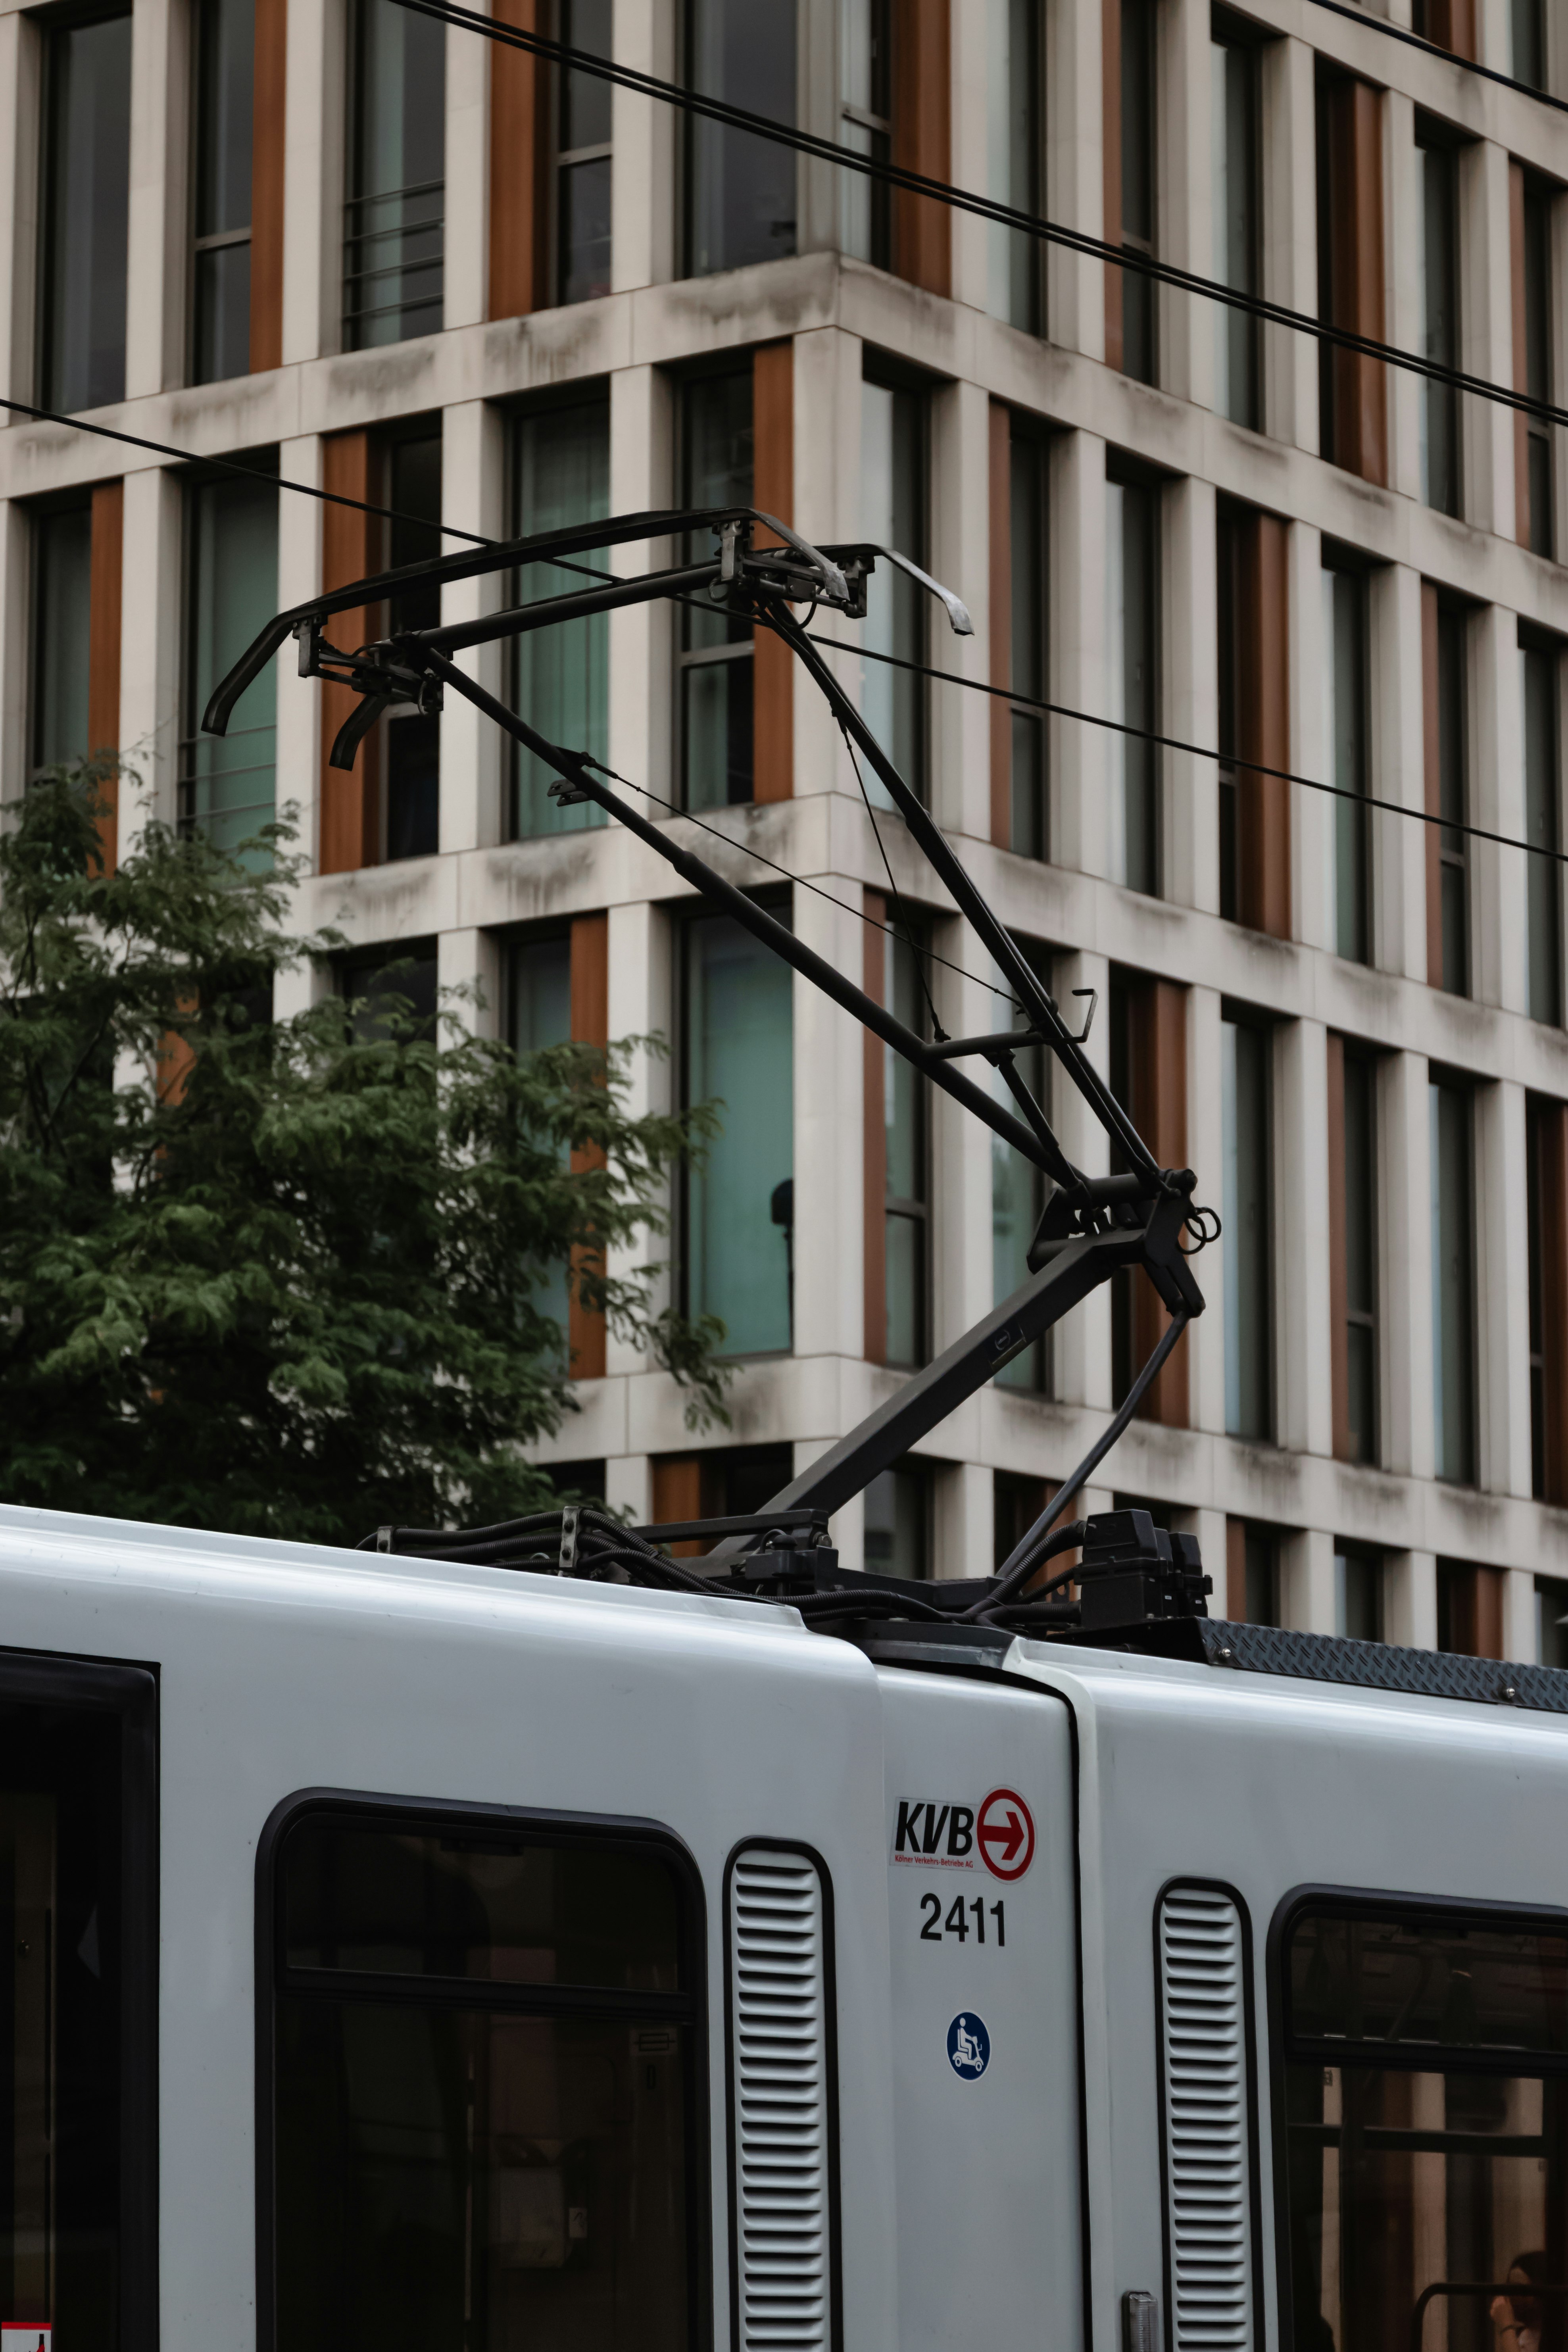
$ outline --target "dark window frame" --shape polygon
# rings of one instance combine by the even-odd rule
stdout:
[[[1468,142],[1440,120],[1417,110],[1414,129],[1415,144],[1422,162],[1420,259],[1423,301],[1429,265],[1426,157],[1440,157],[1447,182],[1444,197],[1448,239],[1448,281],[1443,291],[1448,310],[1448,329],[1444,350],[1427,349],[1426,356],[1456,370],[1464,364],[1464,211],[1460,181],[1460,153]],[[1449,439],[1448,480],[1441,484],[1426,472],[1421,488],[1422,500],[1435,510],[1462,519],[1466,507],[1466,474],[1463,442],[1463,410],[1456,386],[1425,379],[1421,388],[1429,460],[1435,420],[1441,413]]]
[[[408,183],[395,191],[359,192],[365,142],[364,15],[371,0],[350,0],[345,28],[344,135],[338,320],[345,352],[383,347],[443,331],[446,323],[447,261],[445,206],[450,160],[446,152],[445,90],[443,100],[441,177],[431,181]],[[426,198],[429,215],[407,222],[399,215],[395,227],[374,227],[375,207]],[[377,278],[395,278],[400,290],[396,302],[371,302],[350,291],[355,286],[371,292]],[[368,324],[395,311],[399,331],[382,340],[364,331]],[[435,251],[403,258],[403,242],[434,235]],[[368,249],[396,240],[397,261],[376,262]],[[432,307],[438,314],[433,324],[408,325],[409,315]],[[410,278],[421,285],[434,278],[435,292],[407,293]]]
[[[32,368],[40,404],[50,404],[55,387],[50,381],[56,328],[52,298],[57,224],[54,214],[52,181],[55,160],[55,89],[59,69],[58,37],[122,18],[132,21],[134,55],[134,16],[131,0],[80,0],[80,4],[37,11],[30,16],[41,37],[42,52],[38,79],[37,162],[37,223],[36,254],[35,339]],[[121,382],[114,405],[124,399],[123,373],[128,346],[129,231],[121,285],[127,316],[121,320]]]
[[[1264,1294],[1259,1308],[1262,1358],[1267,1384],[1262,1433],[1230,1430],[1227,1398],[1226,1434],[1244,1444],[1279,1444],[1279,1306],[1277,1259],[1279,1242],[1276,1185],[1279,1154],[1277,1129],[1278,1094],[1275,1040],[1280,1023],[1267,1012],[1226,997],[1221,1002],[1221,1024],[1256,1033],[1263,1039],[1261,1134],[1265,1151],[1259,1189],[1267,1209],[1267,1232],[1263,1263]],[[1230,1307],[1227,1297],[1226,1341],[1228,1346]]]
[[[200,493],[205,489],[234,483],[237,477],[216,467],[198,465],[181,469],[177,477],[182,490],[180,581],[178,701],[180,730],[176,741],[175,772],[176,827],[182,837],[193,835],[199,823],[195,803],[199,782],[198,761],[203,746],[211,744],[202,729],[202,709],[197,691],[197,642],[200,622],[198,598],[202,592],[197,556]],[[276,444],[247,455],[244,461],[259,478],[270,478],[277,497],[279,449]],[[278,811],[277,718],[270,730],[273,739],[271,815],[261,823],[276,821]],[[246,730],[237,726],[224,740],[236,743]]]
[[[743,800],[718,805],[745,806],[755,805],[754,704],[754,629],[742,624],[741,633],[711,646],[689,643],[693,615],[688,606],[680,606],[674,614],[672,723],[675,791],[683,810],[687,804],[689,743],[686,677],[691,669],[715,663],[744,663],[749,666],[748,685],[752,699],[751,790]],[[691,389],[704,381],[725,376],[747,380],[752,409],[752,494],[755,488],[755,384],[753,351],[750,347],[727,352],[715,362],[682,371],[674,382],[674,473],[679,500],[691,506],[692,446]],[[710,533],[687,534],[687,561],[706,561],[713,551]],[[722,617],[724,607],[715,606],[715,613]]]
[[[1163,498],[1172,478],[1113,446],[1106,451],[1106,486],[1134,491],[1149,499],[1149,536],[1146,620],[1150,673],[1146,698],[1148,725],[1155,734],[1163,730],[1166,671],[1164,632],[1167,615],[1163,559],[1170,532]],[[1121,747],[1122,760],[1134,746],[1147,754],[1147,829],[1138,855],[1147,857],[1150,869],[1148,887],[1130,878],[1119,878],[1116,886],[1158,900],[1163,897],[1168,855],[1165,800],[1169,770],[1164,745],[1135,736],[1113,735],[1111,742]],[[1133,843],[1123,815],[1123,862],[1130,877],[1133,864]],[[1120,654],[1123,676],[1117,689],[1126,709],[1127,644],[1124,631]],[[1129,781],[1124,764],[1118,781],[1125,797]],[[1121,560],[1125,596],[1125,546]],[[1123,508],[1122,532],[1125,544],[1126,515]]]
[[[1279,2352],[1316,2352],[1314,2347],[1296,2344],[1286,2067],[1292,2063],[1345,2066],[1347,2049],[1376,2050],[1379,2072],[1434,2072],[1432,2044],[1400,2045],[1293,2040],[1289,2033],[1290,1934],[1300,1916],[1314,1911],[1351,1920],[1446,1920],[1517,1928],[1535,1927],[1555,1936],[1568,1934],[1568,1910],[1495,1903],[1322,1884],[1303,1884],[1287,1893],[1275,1908],[1266,1938],[1266,1971],[1275,2248]],[[1445,2046],[1441,2072],[1514,2075],[1568,2075],[1568,2059],[1548,2065],[1521,2063],[1531,2053],[1471,2053]]]
[[[426,1833],[434,1826],[466,1827],[478,1835],[524,1837],[564,1846],[593,1845],[642,1854],[653,1850],[671,1867],[679,1893],[681,1971],[688,1987],[681,1994],[616,1995],[622,2011],[665,2014],[688,2024],[684,2088],[687,2104],[686,2187],[689,2345],[701,2352],[712,2343],[707,1896],[700,1870],[689,1846],[668,1827],[656,1820],[314,1787],[295,1790],[272,1809],[258,1840],[255,1887],[256,2167],[256,2304],[258,2352],[277,2352],[276,2107],[276,2006],[280,1992],[350,2000],[382,1997],[392,1985],[400,2002],[441,2007],[463,2006],[537,2015],[608,2013],[607,1997],[477,1979],[356,1977],[346,1971],[290,1969],[284,1961],[278,1865],[289,1833],[302,1819],[314,1816]]]
[[[914,461],[913,473],[917,503],[913,547],[900,546],[896,551],[929,571],[933,509],[934,433],[931,406],[941,381],[867,341],[862,350],[861,383],[913,402]],[[908,672],[887,670],[889,677],[909,679],[913,695],[914,755],[900,772],[923,806],[930,806],[932,770],[931,680]],[[882,573],[890,593],[903,593],[915,617],[915,641],[908,657],[929,664],[931,656],[931,600],[911,582],[889,570]],[[874,797],[883,790],[874,778],[867,779]],[[889,757],[896,757],[897,744],[884,745]]]
[[[1321,572],[1335,581],[1335,622],[1323,650],[1325,673],[1333,686],[1336,735],[1340,726],[1336,644],[1339,581],[1352,581],[1356,603],[1355,755],[1359,773],[1354,786],[1361,804],[1334,797],[1328,813],[1332,828],[1334,890],[1331,951],[1345,961],[1374,969],[1377,956],[1376,860],[1369,800],[1374,785],[1374,715],[1375,667],[1373,645],[1372,583],[1374,567],[1360,551],[1324,538],[1321,553]],[[1356,898],[1352,929],[1360,933],[1348,949],[1340,943],[1339,908],[1342,856],[1348,845],[1357,869],[1352,878]],[[1325,747],[1331,782],[1340,785],[1336,741]]]

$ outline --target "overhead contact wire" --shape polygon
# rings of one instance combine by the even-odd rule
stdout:
[[[465,29],[737,130],[845,168],[1121,270],[1127,270],[1322,341],[1558,425],[1568,425],[1568,410],[1321,320],[1172,264],[891,163],[595,55],[477,14],[451,0],[394,0],[394,4],[458,29]]]

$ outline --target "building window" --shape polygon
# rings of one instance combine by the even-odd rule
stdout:
[[[272,482],[228,478],[193,483],[187,489],[185,506],[186,621],[184,738],[180,748],[179,813],[182,830],[205,832],[217,848],[232,855],[275,815],[276,666],[269,664],[238,698],[223,738],[201,733],[200,720],[210,693],[278,610],[278,492]],[[252,854],[269,864],[270,851]]]
[[[413,2338],[429,2343],[626,2340],[605,2313],[658,2312],[661,2341],[684,2342],[695,2296],[698,2039],[703,2028],[702,1967],[697,1892],[673,1843],[628,1826],[573,1830],[506,1812],[408,1811],[362,1802],[353,1810],[301,1806],[268,1856],[266,1966],[271,1975],[272,2196],[278,2342],[315,2346]]]
[[[34,775],[51,767],[74,763],[89,756],[90,654],[91,501],[85,497],[67,506],[37,513],[33,524],[33,638],[29,766]]]
[[[1317,178],[1319,316],[1326,324],[1379,342],[1384,339],[1382,171],[1382,93],[1352,77],[1321,71],[1317,87]],[[1320,342],[1320,447],[1324,458],[1371,481],[1384,482],[1387,472],[1386,372],[1382,361],[1326,341]]]
[[[520,538],[597,520],[609,513],[609,398],[591,391],[567,405],[522,414],[513,426],[514,531]],[[513,693],[516,709],[552,742],[580,750],[603,761],[608,755],[609,616],[601,613],[525,633],[513,642]],[[553,773],[520,745],[515,751],[511,837],[529,838],[605,824],[605,813],[588,803],[564,808],[548,794]],[[590,583],[557,564],[542,562],[521,568],[513,592],[519,603],[568,594]],[[572,557],[572,563],[606,570],[609,557],[599,550]]]
[[[1111,478],[1107,484],[1108,510],[1106,541],[1108,716],[1127,729],[1154,731],[1160,725],[1159,493],[1149,482]],[[1109,791],[1107,795],[1109,869],[1112,879],[1147,895],[1158,895],[1160,884],[1159,757],[1146,732],[1110,733],[1108,739]]]
[[[1232,32],[1228,21],[1215,17],[1211,42],[1211,119],[1214,161],[1215,277],[1238,292],[1261,294],[1261,203],[1259,172],[1260,74],[1257,44]],[[1256,430],[1261,425],[1261,323],[1246,310],[1215,304],[1216,408],[1232,421]]]
[[[749,802],[753,796],[753,672],[752,625],[726,611],[702,609],[689,602],[679,609],[679,721],[684,807],[695,811]],[[689,380],[680,391],[679,472],[682,504],[690,509],[721,509],[752,504],[754,470],[752,373],[749,360],[743,368]],[[703,531],[689,542],[691,560],[703,560],[713,551],[710,535]]]
[[[861,386],[860,498],[863,536],[870,542],[891,548],[923,567],[927,564],[928,414],[925,394],[910,386],[868,380]],[[862,663],[860,712],[903,779],[923,802],[927,795],[927,682],[910,672],[874,660]],[[868,586],[868,616],[860,633],[867,650],[923,664],[928,653],[926,593],[904,573],[885,563],[875,571]],[[879,806],[892,805],[884,787],[868,772],[867,789]]]
[[[796,159],[792,149],[691,115],[687,117],[688,275],[703,275],[790,256],[796,244]],[[699,93],[794,126],[796,119],[796,0],[687,0],[687,85]]]
[[[1289,789],[1281,777],[1247,765],[1254,761],[1278,772],[1290,768],[1288,527],[1277,517],[1221,499],[1216,508],[1217,612],[1217,761],[1220,911],[1224,918],[1283,939],[1292,934]]]
[[[1044,134],[1045,103],[1042,11],[1030,0],[988,0],[987,16],[990,52],[987,63],[988,125],[992,198],[1033,216],[1044,212]],[[994,224],[989,231],[990,313],[1026,331],[1039,333],[1044,315],[1043,245],[1037,238]]]
[[[1527,1223],[1532,1493],[1537,1499],[1559,1506],[1568,1501],[1568,1105],[1532,1095],[1527,1097]]]
[[[1468,620],[1463,609],[1441,604],[1437,605],[1433,695],[1436,730],[1437,810],[1443,824],[1429,830],[1428,858],[1436,858],[1438,957],[1436,976],[1445,991],[1461,996],[1469,994],[1468,851],[1465,825],[1468,822]]]
[[[118,403],[124,395],[132,28],[128,11],[47,31],[44,50],[44,142],[40,401],[48,408],[73,412]]]
[[[390,343],[440,330],[443,316],[445,158],[445,26],[374,0],[353,0],[350,42],[349,194],[345,208],[343,305],[345,346],[352,351]]]
[[[569,68],[555,75],[557,102],[555,170],[555,299],[565,305],[606,295],[611,291],[612,85],[596,76]],[[558,37],[567,46],[606,58],[611,55],[612,0],[559,0]]]
[[[1048,692],[1047,592],[1048,588],[1047,446],[1037,436],[1019,430],[1016,423],[1009,429],[1008,528],[1010,613],[1009,685],[1021,693],[1043,701]],[[1043,860],[1049,852],[1046,717],[1042,710],[1015,708],[1010,713],[1009,844],[1015,853]]]
[[[1157,164],[1156,160],[1156,14],[1153,0],[1120,0],[1118,80],[1115,127],[1120,152],[1118,235],[1111,241],[1128,252],[1153,258],[1156,251]],[[1128,375],[1151,384],[1157,380],[1157,290],[1155,281],[1140,269],[1120,269],[1120,367]]]
[[[1380,1643],[1384,1639],[1384,1568],[1381,1555],[1368,1547],[1336,1541],[1334,1559],[1335,1587],[1335,1633],[1340,1638]]]
[[[1568,1581],[1537,1577],[1534,1591],[1536,1626],[1536,1663],[1562,1669],[1568,1666]]]
[[[1503,1572],[1461,1561],[1439,1559],[1436,1565],[1438,1650],[1442,1654],[1496,1659],[1503,1657]]]
[[[691,1318],[717,1315],[725,1326],[722,1353],[737,1356],[787,1352],[791,1340],[788,1228],[773,1218],[777,1187],[793,1180],[793,1044],[791,972],[772,952],[728,917],[694,918],[684,926],[683,1100],[689,1106],[713,1102],[721,1123],[702,1164],[686,1176],[683,1260],[685,1311]]]
[[[1322,570],[1324,649],[1324,740],[1329,751],[1330,777],[1339,794],[1332,802],[1329,837],[1328,900],[1331,946],[1338,955],[1363,963],[1371,961],[1370,877],[1371,841],[1365,798],[1369,787],[1368,638],[1368,596],[1364,574],[1326,563]]]
[[[1224,1184],[1224,1270],[1226,1313],[1226,1426],[1231,1435],[1266,1441],[1273,1436],[1271,1141],[1270,1031],[1261,1024],[1226,1014],[1222,1022],[1222,1089]]]
[[[907,1460],[879,1474],[866,1488],[864,1498],[864,1567],[879,1574],[928,1580],[932,1573],[932,1476],[928,1465]]]
[[[255,0],[201,0],[196,20],[196,141],[194,267],[195,315],[191,380],[200,384],[242,374],[249,368],[253,110],[255,69]]]
[[[902,1368],[922,1365],[930,1351],[929,1278],[930,1260],[930,1085],[900,1055],[882,1047],[885,1196],[884,1224],[886,1331],[883,1363]],[[924,945],[923,932],[917,928],[913,941],[902,932],[884,934],[884,1001],[905,1027],[923,1035],[929,1027],[918,957]]]
[[[1365,2352],[1392,2335],[1430,2351],[1482,2352],[1501,2336],[1500,2313],[1517,2312],[1507,2331],[1549,2336],[1557,2295],[1527,2297],[1528,2287],[1561,2277],[1555,2246],[1563,2203],[1565,2103],[1561,2028],[1568,1950],[1557,1923],[1546,1929],[1521,1910],[1490,1915],[1389,1898],[1352,1902],[1314,1895],[1284,1923],[1278,1958],[1283,2048],[1281,2093],[1286,2324],[1296,2347],[1330,2343]],[[1511,2305],[1491,2283],[1510,2280]]]
[[[891,0],[842,0],[839,10],[841,112],[839,142],[849,150],[885,163],[891,158]],[[840,173],[841,238],[844,253],[886,269],[890,260],[890,191],[886,183],[847,169]]]
[[[1549,404],[1553,399],[1552,189],[1531,175],[1520,172],[1522,187],[1519,297],[1522,315],[1516,329],[1516,383],[1522,360],[1522,390],[1534,401]],[[1526,413],[1519,420],[1523,437],[1527,529],[1518,532],[1533,551],[1551,558],[1554,551],[1553,475],[1551,425],[1541,415]]]
[[[571,936],[568,928],[514,939],[508,952],[508,1028],[513,1050],[521,1056],[565,1044],[572,1036]],[[532,1289],[531,1303],[537,1312],[551,1318],[559,1332],[563,1356],[569,1347],[570,1303],[567,1266],[556,1260]]]
[[[1026,1255],[1045,1206],[1047,1179],[1038,1166],[994,1134],[991,1139],[994,1304],[1000,1304],[1030,1278]],[[1051,1334],[1047,1332],[1010,1361],[996,1375],[997,1384],[1026,1392],[1049,1393]],[[1019,1076],[1049,1117],[1049,1086],[1052,1057],[1037,1045],[1016,1049],[1014,1059]],[[1017,1107],[998,1072],[991,1072],[991,1085],[997,1100],[1017,1115]],[[1042,958],[1031,955],[1043,982],[1049,984]],[[993,1007],[1002,1006],[1006,1000],[994,995]]]
[[[1369,1057],[1348,1051],[1331,1040],[1331,1086],[1336,1061],[1342,1065],[1342,1227],[1332,1234],[1337,1312],[1342,1318],[1343,1361],[1335,1367],[1342,1380],[1343,1422],[1336,1449],[1344,1459],[1369,1465],[1378,1461],[1379,1316],[1376,1066]],[[1331,1223],[1339,1224],[1337,1198],[1331,1204]]]
[[[1459,249],[1458,153],[1450,141],[1425,118],[1417,118],[1416,137],[1422,176],[1423,224],[1421,255],[1422,352],[1426,358],[1453,371],[1461,367],[1458,306]],[[1461,513],[1461,457],[1459,395],[1454,384],[1422,379],[1421,443],[1422,496],[1427,504],[1453,517]]]
[[[994,1568],[998,1570],[1045,1511],[1050,1490],[1042,1477],[997,1470],[994,1475]],[[1056,1563],[1050,1572],[1056,1573]]]
[[[406,706],[390,710],[384,719],[384,857],[389,861],[436,854],[439,845],[439,716]],[[442,440],[439,426],[393,438],[385,447],[387,497],[396,517],[386,526],[391,568],[439,557],[443,544],[439,527],[441,509]],[[388,631],[426,629],[440,625],[440,588],[427,582],[390,601]]]
[[[334,971],[337,996],[353,1008],[350,1025],[356,1043],[378,1043],[395,1034],[426,1042],[436,1038],[439,995],[437,940],[429,939],[400,940],[370,948],[338,961]]]
[[[1557,1026],[1563,1019],[1561,871],[1556,856],[1560,844],[1560,658],[1555,646],[1522,637],[1520,650],[1523,714],[1526,837],[1531,853],[1527,858],[1528,1010],[1533,1019]]]
[[[1226,1522],[1226,1562],[1225,1613],[1230,1620],[1268,1627],[1279,1627],[1282,1621],[1280,1547],[1274,1529],[1230,1517]]]
[[[1510,0],[1511,77],[1535,89],[1545,90],[1545,0]]]
[[[1429,1123],[1433,1321],[1434,1402],[1436,1475],[1468,1485],[1475,1479],[1475,1300],[1472,1100],[1468,1087],[1436,1078],[1429,1085]]]

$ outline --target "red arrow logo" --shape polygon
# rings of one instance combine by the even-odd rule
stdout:
[[[1029,1809],[1016,1791],[997,1788],[985,1798],[977,1813],[977,1838],[984,1865],[995,1878],[1009,1882],[1019,1879],[1030,1866],[1035,1850],[1035,1830]]]

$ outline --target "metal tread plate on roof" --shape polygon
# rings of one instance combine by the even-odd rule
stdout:
[[[1208,1664],[1232,1670],[1438,1697],[1568,1716],[1568,1673],[1557,1668],[1414,1649],[1254,1624],[1205,1619],[1192,1622]]]

